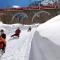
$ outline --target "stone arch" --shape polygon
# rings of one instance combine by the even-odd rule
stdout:
[[[25,21],[28,17],[29,16],[25,13],[17,13],[13,15],[11,22],[23,23],[24,23],[24,19]]]
[[[6,14],[4,13],[0,13],[0,21],[2,21],[2,16]]]
[[[47,21],[47,20],[51,18],[52,15],[50,15],[52,14],[46,11],[40,11],[36,13],[35,13],[33,17],[32,18],[32,22],[35,23],[43,23]]]
[[[0,13],[0,21],[2,21],[4,23],[9,23],[11,21],[9,20],[8,20],[10,16],[11,15],[9,15],[6,13]]]

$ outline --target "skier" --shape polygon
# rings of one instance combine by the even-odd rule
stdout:
[[[18,27],[15,32],[16,33],[11,36],[12,37],[16,36],[19,37],[19,36],[21,32],[21,31]]]
[[[31,27],[29,27],[28,31],[31,31]]]
[[[0,34],[0,49],[2,49],[2,52],[5,53],[6,44],[6,40],[3,38],[2,37]]]
[[[0,33],[2,38],[6,39],[6,34],[5,34],[3,29],[1,29]]]

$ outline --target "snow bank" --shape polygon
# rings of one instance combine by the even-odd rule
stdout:
[[[37,29],[41,35],[48,38],[55,43],[59,45],[60,45],[60,20],[53,21],[55,20],[51,19],[52,24],[51,22],[49,25],[49,21],[39,26]],[[56,19],[60,18],[60,14],[59,17],[58,15]]]
[[[0,21],[0,24],[2,24],[4,23]]]
[[[33,37],[32,40],[31,47],[30,51],[29,60],[60,60],[60,15],[57,16],[44,23],[39,25],[39,28],[38,26],[36,31],[37,32],[35,32]]]
[[[58,15],[54,17],[47,21],[46,23],[52,23],[60,21],[60,15]]]
[[[57,45],[51,41],[49,41],[51,40],[47,38],[40,35],[41,34],[37,31],[36,31],[32,39],[31,48],[29,58],[29,60],[60,60],[60,46]]]
[[[59,22],[60,20],[60,15],[58,15],[54,17],[44,23],[40,24],[39,28],[40,26],[40,28],[44,28],[44,27],[52,24],[53,23]]]

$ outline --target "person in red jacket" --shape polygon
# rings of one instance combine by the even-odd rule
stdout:
[[[4,54],[5,52],[6,44],[6,40],[4,38],[3,39],[1,35],[0,37],[0,50],[1,48]]]
[[[15,32],[16,33],[11,36],[11,37],[15,36],[19,37],[19,36],[21,32],[21,31],[18,27]]]

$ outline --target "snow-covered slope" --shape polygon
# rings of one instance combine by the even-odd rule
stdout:
[[[28,46],[26,46],[28,39],[30,35],[30,33],[28,33],[25,31],[21,33],[21,37],[18,39],[11,39],[7,42],[6,51],[4,55],[2,56],[1,60],[24,60],[25,56],[26,48]],[[26,35],[26,33],[27,33],[27,34]]]
[[[59,20],[60,16],[59,14],[58,16],[57,16],[54,18],[53,18],[45,23],[41,25],[38,25],[40,26],[36,29],[39,31],[40,35],[41,35],[48,38],[55,43],[59,45],[60,45],[60,18]]]
[[[42,24],[40,24],[38,28],[37,29],[37,30],[34,35],[32,39],[31,48],[29,58],[29,60],[60,60],[60,15],[57,16]]]
[[[57,45],[48,38],[41,36],[39,32],[37,31],[36,31],[32,39],[31,48],[29,58],[29,60],[60,60],[60,46]]]
[[[0,60],[56,60],[60,60],[60,15],[57,16],[42,24],[37,24],[29,25],[15,24],[10,25],[6,24],[2,24],[4,23],[0,24],[0,29],[4,29],[6,34],[7,34],[6,42],[7,41],[6,51],[3,55]],[[10,37],[13,33],[14,35],[14,32],[17,28],[18,27],[22,30],[20,35],[19,39],[11,39],[11,37]],[[30,32],[27,31],[27,29],[31,26],[32,27],[32,31]],[[32,51],[32,56],[31,54]],[[29,58],[30,56],[30,59]]]
[[[2,57],[1,56],[0,60],[28,60],[30,48],[31,42],[34,32],[35,31],[37,26],[36,25],[28,25],[14,24],[10,25],[6,24],[2,24],[4,23],[0,24],[0,29],[4,29],[4,30],[7,35],[6,42],[7,40],[6,50]],[[21,30],[21,33],[19,38],[20,39],[16,38],[15,39],[10,37],[13,33],[14,35],[14,33],[17,28],[18,26]],[[30,32],[27,31],[29,27],[30,26],[32,27],[32,31]]]

